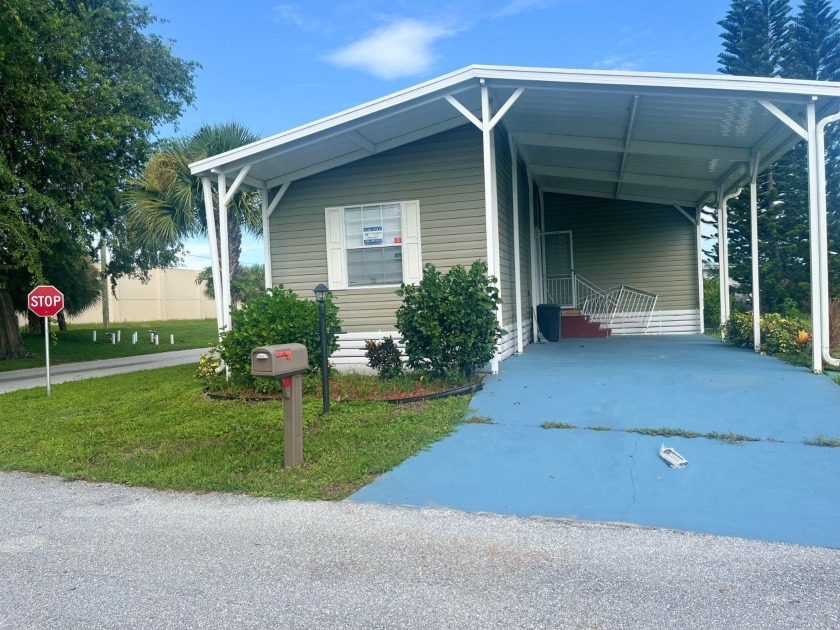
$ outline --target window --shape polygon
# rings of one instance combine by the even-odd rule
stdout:
[[[326,209],[327,249],[329,284],[331,289],[389,286],[418,282],[422,273],[419,226],[419,201],[358,205]]]

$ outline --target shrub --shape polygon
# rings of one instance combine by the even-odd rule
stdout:
[[[761,343],[760,349],[763,353],[775,355],[792,355],[802,353],[810,338],[807,334],[801,335],[805,327],[803,321],[786,318],[777,313],[768,313],[760,317]],[[752,348],[754,344],[752,312],[733,312],[729,320],[724,326],[725,339],[736,346]]]
[[[218,348],[211,348],[209,352],[200,356],[195,378],[199,380],[209,381],[217,375],[215,371],[221,364],[221,360],[218,354]]]
[[[287,343],[301,343],[307,347],[310,368],[317,369],[320,363],[320,337],[318,305],[316,301],[301,299],[292,291],[279,286],[253,295],[242,307],[231,312],[232,329],[223,334],[219,353],[233,373],[243,376],[250,376],[251,350],[258,346]],[[336,334],[341,330],[338,309],[329,297],[327,304],[328,351],[332,354],[337,348]]]
[[[718,279],[714,278],[704,280],[703,286],[704,294],[704,305],[703,314],[705,327],[711,329],[718,329],[720,326],[720,284]]]
[[[414,369],[427,370],[437,375],[444,376],[456,374],[468,377],[492,359],[497,340],[504,332],[496,320],[496,307],[501,301],[494,278],[488,277],[486,264],[476,260],[469,270],[459,264],[443,275],[431,264],[426,265],[421,282],[416,286],[403,284],[396,294],[404,299],[396,314],[397,326],[404,338],[409,366]]]
[[[378,342],[374,340],[366,340],[365,344],[366,350],[365,356],[368,360],[368,365],[378,372],[380,378],[386,379],[396,377],[403,373],[402,354],[393,339],[389,336]]]

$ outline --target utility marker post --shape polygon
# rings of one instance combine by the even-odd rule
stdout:
[[[44,286],[38,286],[29,293],[27,300],[29,308],[35,315],[43,317],[44,321],[45,348],[46,364],[46,378],[47,396],[51,396],[50,369],[49,340],[49,318],[58,314],[64,307],[64,294],[50,284]]]

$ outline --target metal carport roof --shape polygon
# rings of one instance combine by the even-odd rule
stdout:
[[[817,99],[817,116],[840,109],[840,85],[824,82],[728,76],[481,66],[477,64],[314,122],[190,165],[194,174],[226,173],[232,181],[241,167],[251,165],[241,184],[254,188],[273,188],[470,122],[444,97],[452,96],[480,120],[481,114],[480,80],[486,81],[497,110],[520,87],[524,92],[504,115],[503,122],[540,189],[582,195],[693,206],[714,201],[718,191],[729,192],[747,181],[750,157],[760,155],[763,168],[802,139],[778,114],[784,114],[804,128],[806,104]]]

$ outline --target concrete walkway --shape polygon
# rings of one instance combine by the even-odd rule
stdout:
[[[353,495],[351,500],[418,506],[438,506],[475,511],[623,522],[766,540],[840,548],[840,449],[805,445],[804,440],[824,436],[840,438],[840,387],[829,379],[773,358],[725,345],[705,336],[578,339],[529,347],[523,356],[504,361],[501,373],[486,380],[485,387],[470,403],[476,414],[492,418],[493,424],[468,424]],[[707,438],[658,437],[626,432],[630,429],[673,428],[705,434],[733,432],[763,440],[737,444]],[[674,447],[690,461],[686,469],[672,470],[657,455],[662,443]],[[540,426],[546,420],[573,425],[575,429],[545,429]]]
[[[0,627],[20,630],[62,628],[592,628],[837,628],[840,622],[840,551],[630,527],[343,503],[276,501],[229,495],[171,493],[0,472]]]
[[[62,364],[51,366],[51,383],[55,384],[123,373],[192,363],[196,363],[201,355],[207,352],[205,348],[184,350],[101,360]],[[18,390],[46,386],[45,368],[33,368],[0,373],[0,394]]]

